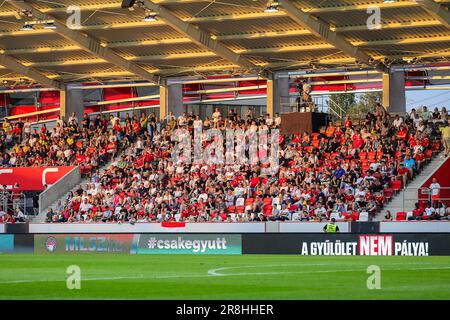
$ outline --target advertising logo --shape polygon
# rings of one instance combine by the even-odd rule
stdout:
[[[130,234],[60,234],[56,235],[35,235],[35,253],[48,252],[52,253],[57,252],[89,252],[104,253],[135,253],[136,249],[133,249],[133,243],[134,235]]]
[[[53,252],[56,251],[57,247],[57,241],[55,237],[49,236],[51,237],[48,237],[45,243],[46,250],[49,252]]]
[[[160,234],[143,234],[139,237],[137,252],[139,254],[162,254],[166,253],[177,254],[242,254],[241,241],[241,235],[217,234],[213,235],[203,234],[194,235]]]

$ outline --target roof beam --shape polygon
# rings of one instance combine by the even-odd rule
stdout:
[[[4,54],[0,53],[0,65],[10,70],[21,74],[26,77],[34,80],[38,82],[39,84],[46,85],[59,90],[64,90],[64,85],[57,81],[51,79],[46,76],[37,70],[33,68],[28,67],[22,64],[14,58]]]
[[[177,31],[191,39],[195,43],[213,52],[224,59],[245,69],[257,70],[260,68],[241,55],[232,51],[220,41],[212,39],[210,34],[204,30],[190,23],[183,21],[176,16],[169,10],[148,0],[143,0],[144,6],[158,14],[159,18],[161,19]]]
[[[432,15],[448,28],[450,28],[450,13],[448,9],[444,6],[432,0],[416,0],[416,2],[420,4],[422,8]]]
[[[317,7],[306,8],[304,9],[313,14],[320,13],[346,12],[351,11],[362,11],[374,5],[373,3],[369,3],[365,4],[350,4],[333,6],[323,7]],[[119,0],[117,3],[112,2],[99,4],[100,3],[86,4],[79,4],[81,11],[112,10],[121,10],[121,4]],[[420,0],[412,0],[408,1],[399,1],[391,3],[377,3],[376,5],[381,8],[391,9],[400,8],[417,7]],[[153,0],[154,3],[160,5],[165,5],[197,3],[203,2],[207,4],[211,2],[211,0]],[[62,5],[61,7],[53,7],[40,9],[43,12],[49,14],[57,14],[66,13],[66,7]],[[14,17],[17,12],[9,10],[11,11],[4,11],[0,12],[0,17]],[[450,3],[450,0],[436,0],[437,3]],[[203,19],[214,18],[216,17],[198,17],[196,18]],[[273,16],[273,12],[269,15]]]
[[[255,55],[262,55],[274,53],[284,53],[299,52],[321,50],[337,50],[331,43],[315,43],[314,44],[300,45],[281,47],[253,48],[247,49],[235,49],[236,54]],[[356,47],[362,47],[369,48],[373,46],[411,45],[429,43],[450,42],[450,36],[440,36],[438,37],[426,37],[399,39],[393,39],[369,41],[352,41],[351,44]],[[210,51],[200,51],[202,52],[178,53],[152,55],[132,56],[123,57],[128,61],[141,62],[167,60],[215,58],[216,54]],[[63,60],[32,62],[21,62],[24,66],[31,67],[48,67],[57,66],[61,67],[68,66],[102,64],[109,63],[105,59],[99,58],[88,59],[84,58],[83,59]],[[16,50],[5,50],[5,54],[12,54],[29,53],[28,49],[20,49]],[[155,71],[146,71],[154,74],[159,74],[158,69],[154,68]],[[374,56],[374,59],[380,59],[385,57]],[[57,51],[59,50],[50,50],[51,48],[46,48],[51,51],[43,51],[45,52]],[[255,63],[259,68],[261,64]],[[406,53],[403,55],[412,55]],[[440,56],[437,52],[436,56]]]
[[[276,53],[283,53],[296,52],[320,50],[334,50],[335,47],[327,43],[319,43],[317,44],[299,45],[295,46],[283,47],[256,48],[252,49],[240,49],[236,50],[237,54],[245,54],[252,55]],[[123,57],[128,61],[138,61],[142,62],[147,61],[176,60],[180,59],[211,58],[217,57],[215,53],[210,51],[204,51],[202,52],[179,53],[139,56],[133,56]],[[108,61],[102,58],[95,58],[91,59],[65,60],[32,62],[24,62],[24,66],[37,67],[48,67],[55,66],[59,67],[80,65],[101,64],[109,63]],[[261,69],[261,67],[255,64],[254,69]],[[236,67],[240,67],[237,64],[233,63]]]
[[[329,12],[339,12],[353,10],[365,10],[374,4],[361,4],[357,5],[348,5],[336,6],[322,7],[308,8],[308,12],[314,13]],[[116,10],[121,9],[121,5],[120,0],[116,2],[112,2],[100,4],[99,3],[87,4],[79,4],[81,11],[111,10]],[[161,5],[199,3],[204,2],[209,4],[212,0],[153,0],[154,3]],[[411,1],[406,1],[390,3],[379,3],[376,5],[382,8],[397,8],[418,6],[418,4],[413,0]],[[60,7],[56,7],[41,9],[41,11],[48,14],[59,13],[66,13],[66,7],[62,6]],[[4,11],[0,13],[0,17],[14,17],[16,11]],[[448,3],[448,0],[440,0],[439,3]]]
[[[85,25],[81,26],[79,30],[84,31],[99,31],[140,28],[157,27],[167,25],[162,21],[153,21],[151,22],[137,21],[135,22],[122,22],[105,24]],[[196,23],[222,21],[244,20],[253,19],[264,19],[276,17],[287,17],[286,12],[280,11],[276,13],[271,13],[269,16],[265,13],[241,14],[237,15],[233,14],[216,17],[194,17],[188,21],[191,23]],[[298,30],[278,31],[267,31],[253,32],[237,34],[211,36],[215,39],[219,41],[232,39],[236,39],[250,37],[276,37],[302,35],[308,35],[312,33],[306,29],[296,29]],[[429,20],[422,20],[402,22],[390,22],[382,24],[381,29],[390,29],[413,28],[421,27],[438,26],[443,24],[437,19],[431,19]],[[54,33],[49,29],[34,29],[25,31],[19,30],[0,32],[0,37],[42,35]],[[364,31],[368,30],[366,24],[361,25],[347,26],[338,27],[332,25],[330,29],[337,32],[360,31]]]
[[[40,20],[54,20],[55,29],[51,29],[65,38],[75,43],[87,51],[102,58],[111,63],[133,73],[142,78],[153,83],[159,83],[159,78],[149,73],[138,65],[123,58],[114,51],[112,49],[102,46],[101,42],[79,31],[70,29],[64,24],[58,21],[53,17],[38,10],[24,1],[16,0],[11,0],[8,2],[18,9],[26,10],[32,13],[33,17]]]
[[[330,25],[316,17],[299,9],[289,0],[280,0],[279,3],[286,12],[294,21],[310,30],[313,34],[331,44],[337,49],[354,58],[359,62],[370,66],[373,59],[362,50],[354,46],[342,36],[331,30]],[[378,65],[377,68],[381,71],[386,71],[384,66]]]
[[[178,74],[197,72],[214,72],[235,69],[237,66],[231,64],[227,65],[223,65],[219,66],[215,65],[209,65],[193,67],[168,68],[155,71],[159,74],[167,76],[172,76]],[[73,75],[59,74],[49,75],[48,77],[52,79],[63,79],[68,81],[75,77],[79,81],[82,79],[105,78],[118,77],[133,77],[134,75],[127,71],[106,71],[104,72],[98,72]],[[308,61],[292,61],[288,62],[282,61],[284,62],[266,63],[258,63],[259,66],[270,68],[286,68],[303,66],[307,66],[311,63]],[[319,64],[336,64],[341,65],[347,63],[354,63],[354,58],[325,58],[314,61]],[[1,77],[2,79],[14,81],[19,79],[12,77]]]

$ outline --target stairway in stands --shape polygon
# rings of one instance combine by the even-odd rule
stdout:
[[[48,209],[51,208],[55,211],[56,206],[59,200],[60,201],[64,204],[64,201],[70,192],[74,193],[77,190],[82,186],[90,182],[86,175],[83,175],[80,183],[74,186],[71,190],[66,193],[52,204],[50,207],[44,208],[43,209],[38,215],[33,218],[31,222],[36,223],[40,223],[45,222]],[[127,149],[119,149],[115,158],[112,159],[107,163],[103,166],[99,168],[99,172],[101,176],[107,168],[111,166],[114,162],[119,160],[122,153],[122,151],[127,151]]]
[[[413,180],[408,183],[405,189],[400,190],[397,194],[393,196],[391,200],[377,215],[374,220],[379,221],[383,220],[386,212],[388,209],[392,215],[395,221],[397,211],[398,212],[405,212],[412,211],[416,202],[418,201],[418,190],[422,185],[430,176],[436,170],[443,164],[446,159],[444,156],[444,152],[443,151],[433,157],[431,161],[427,164],[419,174],[415,176]]]

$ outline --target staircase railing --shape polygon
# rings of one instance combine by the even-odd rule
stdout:
[[[336,120],[343,121],[347,111],[340,106],[334,101],[330,99],[327,100],[328,104],[328,113],[336,118]]]

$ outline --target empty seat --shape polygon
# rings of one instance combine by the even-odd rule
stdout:
[[[272,205],[264,205],[263,210],[263,214],[266,216],[270,216],[272,215],[272,211],[273,209]]]
[[[245,207],[243,206],[236,206],[235,213],[240,214],[244,213],[245,211]]]
[[[402,181],[400,180],[394,180],[391,182],[391,186],[393,190],[397,191],[401,189],[402,187]]]
[[[384,197],[388,199],[390,199],[392,197],[393,193],[394,192],[392,188],[386,188],[385,190],[384,188],[383,194],[384,192]]]
[[[402,221],[406,220],[406,212],[397,212],[396,217],[396,221]]]

